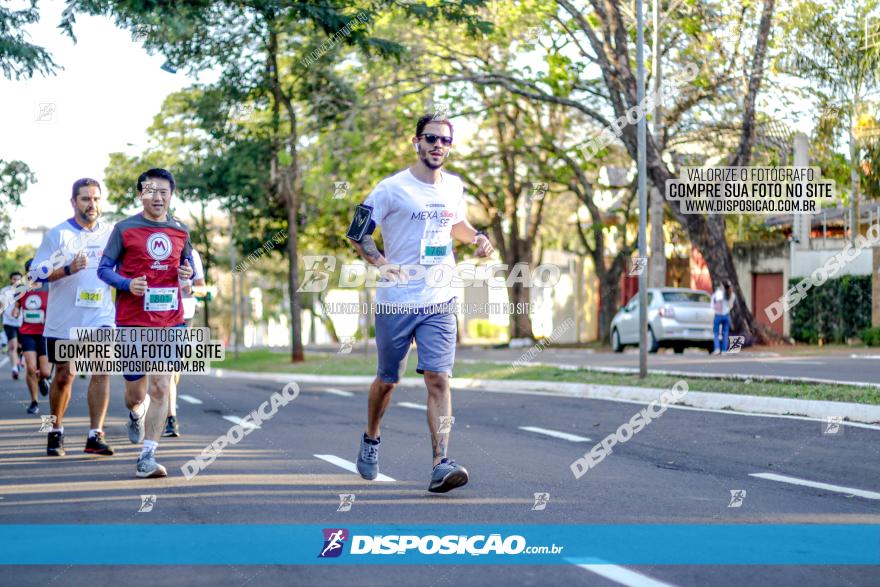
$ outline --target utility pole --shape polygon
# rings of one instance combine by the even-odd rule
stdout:
[[[637,150],[639,214],[639,226],[638,241],[639,257],[647,258],[646,226],[647,212],[646,153],[646,117],[643,112],[638,120],[637,133]],[[644,379],[647,375],[647,330],[646,326],[647,318],[647,272],[643,270],[638,276],[639,290],[639,377]],[[636,0],[637,14],[637,104],[644,104],[645,96],[644,35],[643,0]]]
[[[230,259],[230,273],[232,289],[231,303],[231,320],[232,332],[230,338],[232,341],[235,359],[239,359],[239,351],[238,346],[239,342],[237,322],[238,312],[238,299],[236,281],[236,258],[235,245],[233,236],[234,232],[234,216],[230,213],[229,253]]]
[[[654,287],[662,287],[666,285],[666,276],[665,239],[663,230],[664,208],[664,199],[657,186],[652,186],[650,193],[651,247],[651,258],[648,264],[649,278],[649,286]],[[652,60],[653,93],[655,100],[653,116],[653,133],[654,141],[661,153],[663,149],[663,136],[661,86],[662,88],[662,51],[660,45],[660,0],[653,0]]]

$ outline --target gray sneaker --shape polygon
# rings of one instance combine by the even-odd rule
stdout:
[[[357,469],[359,473],[364,479],[371,480],[376,479],[379,473],[378,460],[378,446],[381,439],[372,440],[368,440],[366,433],[364,433],[361,440],[360,451],[357,460]]]
[[[457,464],[452,460],[444,458],[433,469],[431,477],[431,481],[428,490],[429,492],[444,493],[467,484],[469,478],[467,470],[463,467]]]
[[[142,478],[155,478],[167,476],[167,472],[163,465],[156,462],[155,458],[154,451],[151,451],[140,457],[137,462],[136,473],[137,477]]]
[[[133,418],[131,412],[129,413],[128,432],[130,442],[134,444],[140,444],[144,441],[145,433],[145,429],[144,425],[146,413],[146,407],[141,415],[138,419]]]

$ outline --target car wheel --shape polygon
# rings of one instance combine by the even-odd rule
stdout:
[[[659,349],[659,342],[657,341],[651,328],[649,328],[647,335],[647,344],[649,353],[657,353]]]
[[[624,345],[621,344],[618,329],[613,329],[611,339],[612,348],[613,352],[618,353],[622,353],[624,349]]]

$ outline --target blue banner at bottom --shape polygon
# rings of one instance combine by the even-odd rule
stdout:
[[[124,525],[0,525],[0,565],[132,565],[144,563],[144,544],[151,564],[169,565],[446,564],[496,564],[759,565],[880,565],[880,525],[399,525],[186,525],[128,524]],[[51,542],[60,548],[46,548]]]

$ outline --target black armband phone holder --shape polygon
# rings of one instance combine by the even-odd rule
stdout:
[[[353,241],[360,243],[366,235],[371,234],[375,230],[376,224],[371,218],[372,214],[372,207],[361,204],[357,205],[353,219],[346,236]]]

